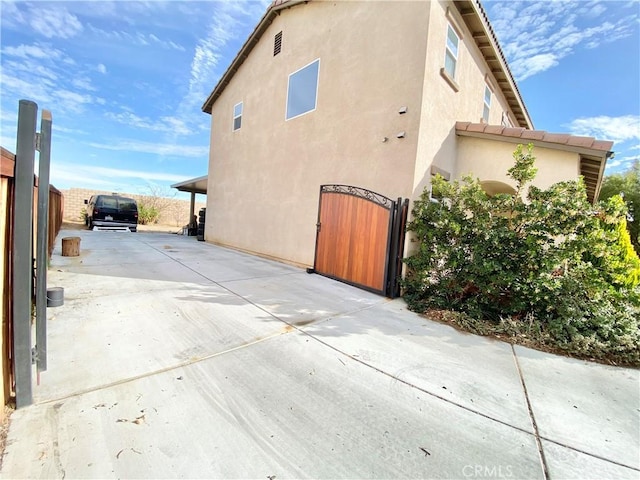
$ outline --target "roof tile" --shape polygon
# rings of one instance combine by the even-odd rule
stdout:
[[[607,152],[613,147],[613,142],[609,141],[597,140],[592,137],[572,135],[563,133],[550,133],[540,130],[530,130],[518,127],[505,127],[498,125],[489,125],[482,123],[463,122],[459,121],[456,124],[456,132],[463,132],[481,133],[513,138],[521,138],[524,140],[536,140],[550,143]]]
[[[611,141],[595,140],[592,145],[591,148],[595,150],[608,151],[610,151],[613,146],[613,142]]]
[[[525,129],[521,128],[508,127],[503,129],[502,135],[510,137],[515,137],[519,138],[522,134]]]
[[[479,132],[483,133],[485,130],[486,125],[485,124],[477,123],[472,123],[467,126],[466,130],[470,132]]]
[[[494,134],[501,135],[504,129],[504,127],[500,125],[487,125],[484,131],[485,133],[490,134]]]
[[[542,140],[548,142],[553,143],[566,144],[570,137],[570,135],[568,134],[550,133],[546,133],[543,138]]]
[[[521,134],[521,138],[526,139],[537,140],[541,140],[545,137],[546,131],[538,130],[529,130],[525,129]]]
[[[593,137],[579,136],[572,136],[568,139],[567,144],[569,145],[590,148],[592,145],[595,139]]]

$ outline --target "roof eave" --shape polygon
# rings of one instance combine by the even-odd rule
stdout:
[[[208,178],[208,174],[203,176],[194,178],[179,182],[171,185],[171,188],[175,188],[179,191],[206,194],[208,189],[202,189],[197,187],[197,183],[204,181],[206,186]]]
[[[275,0],[269,7],[252,33],[243,45],[225,72],[222,76],[205,102],[202,107],[203,112],[211,114],[213,105],[224,89],[253,49],[267,29],[281,10],[293,7],[302,3],[307,3],[311,0]]]
[[[483,56],[491,73],[498,83],[498,87],[502,90],[511,109],[516,117],[519,126],[534,130],[534,126],[518,87],[494,32],[487,15],[479,0],[458,0],[453,2],[471,33],[472,37]]]

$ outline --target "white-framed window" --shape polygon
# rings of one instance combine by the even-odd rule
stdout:
[[[492,93],[490,88],[486,85],[485,84],[483,113],[482,118],[485,123],[489,123],[489,118],[491,102],[491,97]]]
[[[294,118],[303,115],[316,109],[318,88],[319,69],[320,59],[316,60],[289,75],[286,108],[286,120]]]
[[[233,130],[235,131],[241,128],[242,120],[243,106],[243,102],[240,102],[234,106],[233,113]]]
[[[444,68],[446,73],[453,79],[455,78],[456,68],[458,56],[459,37],[454,28],[448,23],[446,46],[445,53],[445,64]]]

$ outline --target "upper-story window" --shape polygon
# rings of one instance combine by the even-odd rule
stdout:
[[[319,71],[319,66],[320,60],[318,59],[289,75],[288,86],[286,112],[286,120],[288,120],[312,111],[316,109]]]
[[[485,85],[484,100],[483,113],[482,117],[484,122],[488,124],[491,102],[491,91],[489,87]]]
[[[243,106],[243,102],[240,102],[234,106],[233,113],[233,131],[237,130],[241,128],[242,120]]]
[[[450,24],[448,25],[447,36],[445,58],[445,71],[453,80],[455,77],[457,60],[458,56],[459,38],[456,32]]]

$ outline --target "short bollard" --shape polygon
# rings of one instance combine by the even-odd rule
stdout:
[[[81,237],[66,237],[62,239],[62,256],[80,256],[80,243]]]
[[[51,287],[47,289],[47,307],[56,307],[64,305],[64,287]]]

